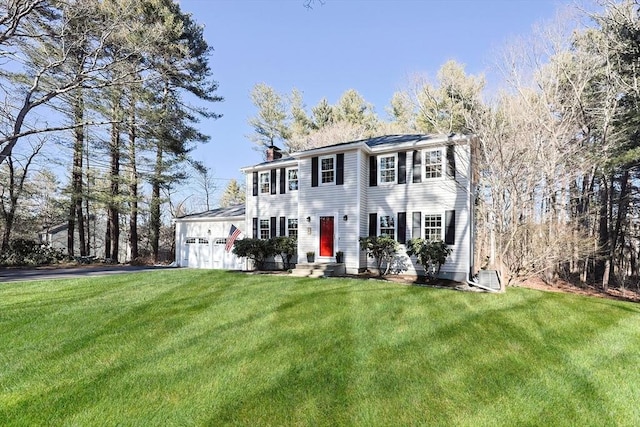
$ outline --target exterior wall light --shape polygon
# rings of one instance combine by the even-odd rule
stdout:
[[[347,221],[348,219],[348,215],[344,215],[343,218],[344,221]]]
[[[309,216],[307,216],[306,219],[307,222],[310,222],[311,221],[311,217]]]

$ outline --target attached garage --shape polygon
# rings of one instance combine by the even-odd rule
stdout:
[[[238,238],[242,238],[244,234],[242,229],[245,224],[245,205],[238,205],[227,208],[221,208],[181,217],[175,219],[176,231],[176,265],[181,267],[238,270],[247,269],[246,260],[235,256],[232,251],[233,230],[240,229],[235,234]]]

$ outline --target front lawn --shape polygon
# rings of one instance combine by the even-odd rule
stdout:
[[[0,284],[0,425],[364,425],[640,425],[640,308],[639,304],[514,288],[503,294],[480,294],[402,285],[372,280],[338,279],[313,279],[184,269],[73,280]]]

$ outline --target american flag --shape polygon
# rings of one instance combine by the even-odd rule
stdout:
[[[231,227],[226,243],[225,249],[228,253],[232,250],[234,242],[241,233],[241,230],[232,224]]]

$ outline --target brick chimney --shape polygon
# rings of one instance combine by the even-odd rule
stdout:
[[[266,161],[269,162],[282,158],[282,154],[280,149],[277,147],[273,145],[267,147],[266,152]]]

